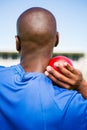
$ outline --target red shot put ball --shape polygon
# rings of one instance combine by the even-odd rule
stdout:
[[[57,62],[63,66],[64,66],[65,61],[66,62],[70,65],[73,66],[73,63],[72,62],[68,57],[64,56],[56,56],[54,57],[50,60],[49,65],[59,72],[61,73],[59,69],[53,64],[56,62]]]

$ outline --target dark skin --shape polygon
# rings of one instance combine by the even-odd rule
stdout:
[[[51,57],[52,57],[53,52],[53,48],[58,45],[59,39],[58,33],[56,27],[56,22],[55,18],[51,12],[42,8],[36,8],[38,7],[29,9],[20,15],[20,16],[17,21],[17,30],[16,43],[16,47],[20,54],[21,59],[20,62],[21,66],[23,67],[26,72],[39,72],[44,73]],[[64,87],[67,88],[73,87],[74,88],[75,84],[77,87],[79,92],[81,92],[84,97],[87,97],[87,90],[86,92],[87,87],[85,82],[82,77],[80,73],[80,75],[77,73],[78,78],[76,78],[75,77],[71,75],[74,74],[70,69],[70,68],[68,65],[67,68],[68,72],[67,72],[60,66],[57,66],[60,68],[64,75],[61,75],[57,72],[51,68],[51,70],[47,69],[49,78],[53,80],[56,84]],[[67,77],[67,73],[68,73],[68,75],[75,78],[72,78]],[[77,79],[81,79],[79,83]],[[83,85],[86,87],[81,87]],[[66,79],[67,78],[67,81]],[[70,79],[72,80],[69,80]]]
[[[59,64],[57,63],[55,63],[55,66],[59,68],[62,73],[62,74],[59,73],[50,66],[48,66],[45,72],[45,73],[52,81],[58,85],[63,87],[67,89],[74,89],[81,93],[84,98],[87,98],[87,81],[85,80],[84,79],[81,72],[68,64],[69,63],[64,63],[65,68]]]
[[[36,8],[31,8],[26,11],[20,15],[20,16],[17,21],[17,30],[16,43],[16,47],[20,54],[21,59],[20,62],[21,66],[23,67],[26,72],[39,72],[44,73],[45,69],[48,64],[50,59],[52,56],[53,52],[53,48],[56,46],[57,46],[59,40],[58,33],[56,29],[56,22],[55,18],[52,14],[52,13],[47,10],[46,10],[42,8],[34,7]]]

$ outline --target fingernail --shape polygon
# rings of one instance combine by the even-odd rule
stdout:
[[[55,61],[54,66],[58,67],[59,64],[56,62]]]
[[[47,66],[47,71],[51,71],[51,66]]]
[[[45,75],[48,76],[49,75],[47,71],[45,71]]]
[[[66,62],[64,62],[64,66],[67,66],[69,64]]]

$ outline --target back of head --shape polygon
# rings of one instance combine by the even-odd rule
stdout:
[[[19,37],[21,44],[21,49],[24,55],[25,53],[27,54],[39,51],[45,50],[45,52],[50,51],[52,51],[53,47],[55,43],[56,35],[56,22],[55,18],[51,12],[45,9],[38,7],[35,7],[31,8],[27,10],[21,14],[17,21],[17,34]]]

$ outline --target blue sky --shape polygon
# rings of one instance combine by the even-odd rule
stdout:
[[[86,52],[87,44],[87,0],[3,0],[1,1],[0,2],[0,51],[16,51],[15,46],[16,25],[16,22],[19,15],[25,10],[31,7],[37,6],[39,7],[43,7],[49,10],[55,15],[57,23],[57,29],[60,35],[60,41],[58,47],[57,47],[53,50],[56,52],[61,52],[59,51],[66,52]]]

